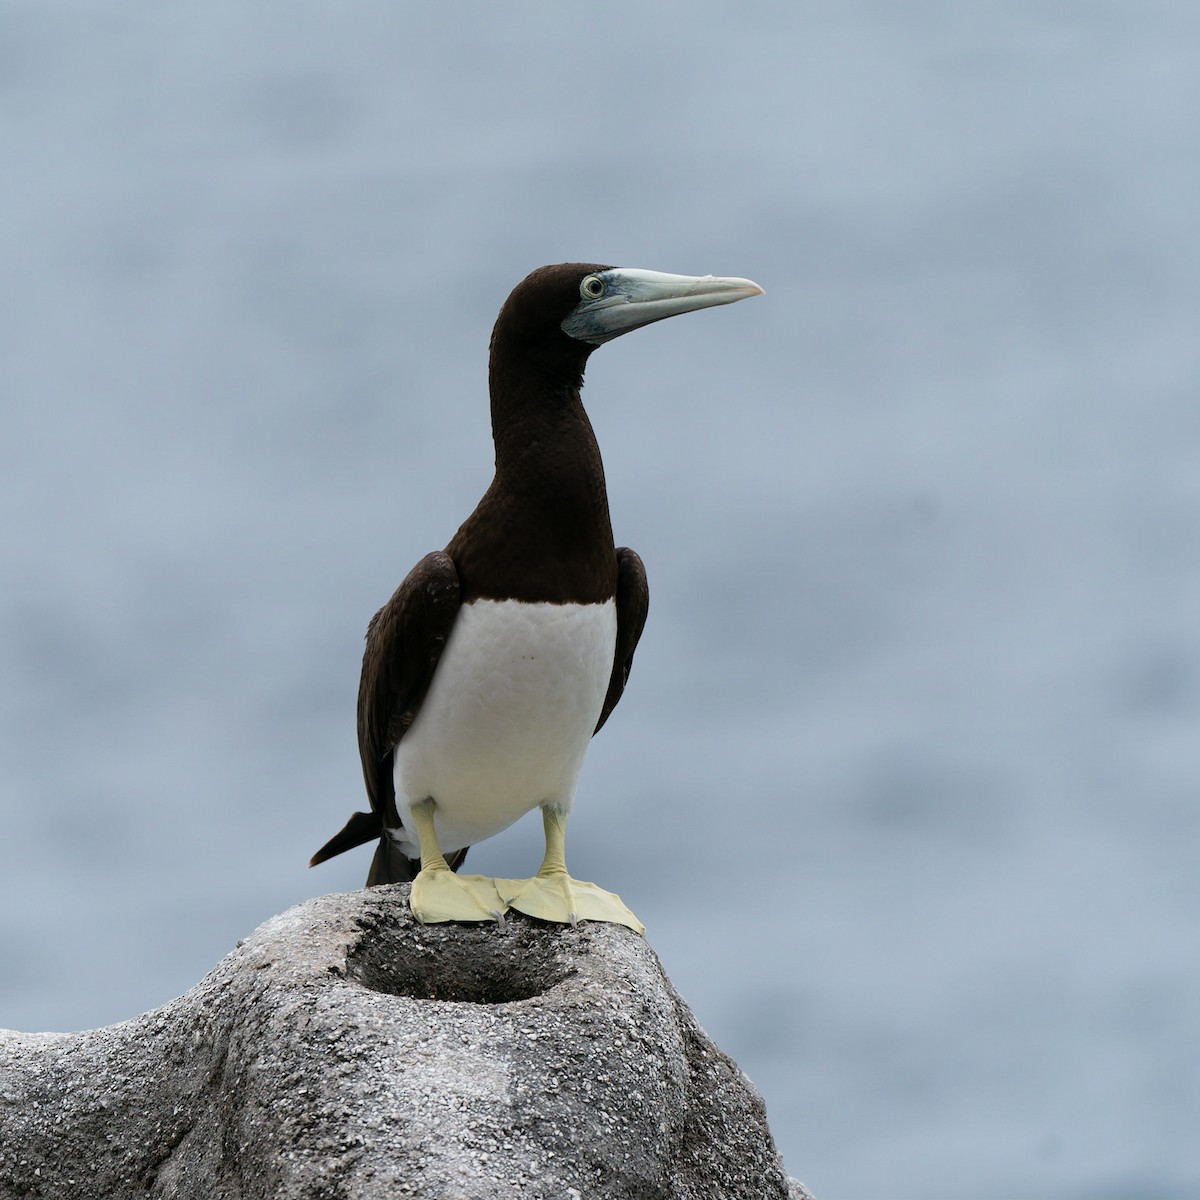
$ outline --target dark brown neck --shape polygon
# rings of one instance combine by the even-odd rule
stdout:
[[[616,564],[601,455],[579,395],[584,352],[578,365],[556,363],[557,370],[522,355],[518,373],[494,343],[490,379],[493,434],[496,451],[496,472],[488,491],[447,548],[459,569],[465,600],[487,598],[558,602],[601,602],[615,594]]]

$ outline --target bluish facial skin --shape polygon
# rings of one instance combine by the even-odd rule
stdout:
[[[610,268],[587,276],[580,282],[580,302],[560,326],[570,337],[597,346],[629,331],[668,317],[712,306],[731,303],[764,292],[761,287],[749,280],[735,277],[685,276],[631,268]]]

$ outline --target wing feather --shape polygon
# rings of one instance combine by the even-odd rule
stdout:
[[[312,857],[311,866],[383,835],[384,826],[394,828],[400,825],[394,795],[393,754],[420,709],[461,604],[461,588],[457,570],[448,553],[432,552],[418,562],[388,601],[371,619],[367,631],[358,698],[358,742],[365,784],[372,811],[353,814],[344,828]],[[390,878],[373,878],[373,882],[389,882],[412,877],[412,872],[384,871]]]
[[[635,651],[647,618],[649,599],[648,581],[642,560],[632,549],[621,547],[616,550],[618,570],[616,597],[617,625],[616,647],[612,673],[601,714],[594,732],[599,732],[620,699],[629,676]]]

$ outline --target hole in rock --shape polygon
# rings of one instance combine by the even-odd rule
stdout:
[[[503,932],[494,926],[442,925],[412,928],[381,926],[367,929],[348,955],[346,977],[376,992],[427,1000],[495,1004],[526,1000],[544,994],[574,973],[574,969],[560,961],[555,951],[559,930],[511,921]]]

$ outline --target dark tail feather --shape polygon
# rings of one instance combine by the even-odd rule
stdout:
[[[368,887],[412,881],[420,869],[420,859],[408,858],[384,832],[380,813],[355,812],[340,832],[333,837],[310,859],[309,867],[315,866],[344,852],[377,839],[379,841],[366,883]],[[468,848],[463,848],[445,856],[452,870],[457,871],[464,861]]]
[[[411,882],[420,870],[420,860],[406,857],[386,833],[379,841],[366,883],[367,888],[394,883]],[[465,859],[468,848],[463,848],[445,856],[451,870],[458,871]]]
[[[342,829],[312,856],[309,866],[313,867],[335,856],[380,837],[382,833],[382,820],[378,813],[355,812]]]
[[[387,884],[408,882],[415,878],[420,869],[420,859],[409,859],[397,846],[391,837],[385,834],[379,840],[366,882],[368,888]]]

